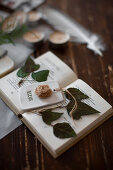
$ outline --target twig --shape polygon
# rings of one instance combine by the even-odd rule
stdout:
[[[78,105],[75,97],[66,89],[66,90],[62,88],[57,88],[59,89],[54,89],[54,91],[66,91],[73,99],[75,103],[72,109],[69,114],[70,114],[71,118],[74,120],[73,116],[73,112],[76,110]]]
[[[65,91],[70,95],[71,95],[71,96],[73,99],[75,103],[72,109],[69,114],[70,114],[71,117],[74,121],[73,117],[73,113],[77,108],[78,105],[75,97],[66,89]]]
[[[33,80],[29,80],[25,79],[28,78],[30,74],[30,72],[26,77],[21,79],[18,83],[18,84],[20,88],[21,84],[25,83],[23,82],[26,81],[35,81]]]

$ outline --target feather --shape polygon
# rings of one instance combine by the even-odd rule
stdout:
[[[59,11],[46,5],[42,6],[39,10],[42,14],[42,16],[44,20],[45,20],[54,28],[60,31],[62,31],[68,33],[72,37],[72,41],[79,43],[82,43],[87,44],[87,48],[94,51],[94,53],[99,54],[101,57],[102,55],[102,51],[104,51],[105,47],[102,42],[101,38],[97,35],[89,32],[88,30],[83,27],[78,23],[70,18],[70,17]]]

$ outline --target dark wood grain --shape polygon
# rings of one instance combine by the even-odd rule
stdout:
[[[19,170],[23,169],[28,170],[67,170],[103,170],[105,169],[109,170],[113,170],[113,117],[112,116],[111,118],[71,148],[55,160],[42,145],[26,127],[22,125],[0,141],[0,170]],[[113,87],[113,77],[112,79],[113,72],[107,68],[113,68],[113,1],[111,0],[60,0],[48,0],[47,2],[52,5],[62,10],[71,16],[75,19],[81,24],[93,32],[95,32],[102,36],[107,45],[107,49],[104,53],[104,57],[95,56],[92,51],[88,50],[85,45],[77,45],[73,43],[69,43],[68,48],[62,50],[58,50],[53,49],[49,46],[47,42],[41,48],[37,49],[37,56],[49,50],[53,52],[67,64],[77,73],[78,77],[82,79],[86,82],[92,87],[103,97],[112,105],[113,101],[113,96],[109,87]]]

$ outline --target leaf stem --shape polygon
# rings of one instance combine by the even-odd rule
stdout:
[[[19,86],[25,82],[23,81],[34,81],[32,80],[26,80],[26,78],[28,78],[30,74],[30,72],[26,77],[22,78],[18,83]]]
[[[70,114],[70,115],[72,119],[73,120],[74,120],[73,116],[73,112],[76,110],[78,105],[77,102],[76,98],[70,93],[68,89],[64,90],[66,89],[60,88],[56,88],[58,89],[54,89],[54,91],[64,91],[62,92],[66,91],[73,99],[75,103],[72,109],[69,114]]]
[[[66,89],[65,91],[70,95],[71,95],[71,96],[73,99],[75,103],[72,109],[69,114],[70,114],[71,118],[74,120],[73,116],[73,112],[76,110],[78,105],[77,102],[76,98]]]

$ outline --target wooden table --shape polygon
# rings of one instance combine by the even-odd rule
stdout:
[[[30,170],[28,169],[35,170],[83,170],[87,169],[96,170],[113,169],[113,117],[112,117],[86,137],[55,160],[42,145],[26,127],[22,125],[0,141],[0,170],[19,170],[23,169]],[[97,33],[101,35],[106,43],[108,47],[104,53],[104,57],[95,56],[91,51],[87,49],[85,45],[77,45],[71,42],[66,50],[54,50],[49,47],[47,42],[41,48],[37,50],[37,56],[49,50],[53,52],[67,64],[77,73],[78,77],[82,79],[86,82],[92,87],[103,97],[112,105],[113,101],[113,97],[110,90],[110,86],[113,86],[112,81],[111,82],[113,72],[110,73],[108,66],[113,66],[113,1],[111,0],[60,0],[48,0],[48,3],[53,5],[61,9],[74,18],[81,24],[92,31]]]

